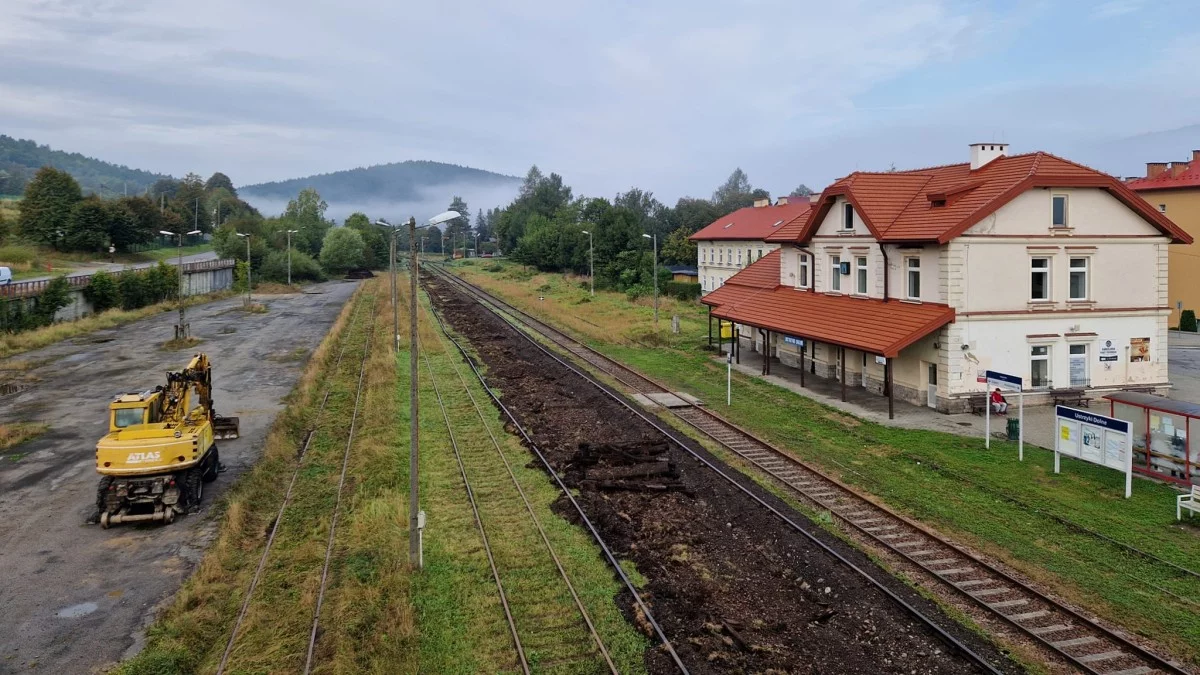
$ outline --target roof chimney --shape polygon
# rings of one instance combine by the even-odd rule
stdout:
[[[976,143],[970,145],[970,170],[976,170],[996,159],[1007,154],[1008,144],[1002,143]]]
[[[753,206],[756,208],[765,207],[770,205],[770,199],[758,199],[753,202]]]
[[[1156,178],[1165,172],[1168,164],[1165,162],[1153,162],[1146,164],[1146,178],[1151,179]]]
[[[1188,170],[1190,166],[1190,162],[1172,162],[1170,168],[1170,174],[1172,178],[1176,178],[1183,173]]]
[[[784,206],[788,204],[788,197],[784,196],[778,198],[776,202],[776,206]]]

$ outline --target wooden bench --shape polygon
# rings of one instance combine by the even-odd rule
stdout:
[[[989,394],[976,394],[970,396],[968,400],[972,414],[980,415],[984,414],[989,403]]]
[[[1083,407],[1090,407],[1090,397],[1086,396],[1086,390],[1082,389],[1065,389],[1052,392],[1053,400],[1056,405],[1075,405]]]
[[[1182,510],[1186,508],[1189,512],[1189,519],[1193,513],[1200,512],[1200,486],[1192,485],[1190,493],[1177,496],[1177,520],[1181,520],[1182,516]]]

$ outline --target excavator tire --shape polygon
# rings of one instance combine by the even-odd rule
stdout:
[[[110,487],[114,481],[114,477],[110,476],[102,476],[98,484],[97,493],[97,519],[102,514],[107,513],[107,496]]]
[[[207,462],[204,466],[202,474],[202,481],[206,483],[212,482],[216,480],[219,474],[220,463],[219,460],[219,452],[217,446],[214,444]]]
[[[203,489],[202,470],[198,467],[194,467],[185,471],[182,483],[185,512],[190,513],[198,512],[203,493]]]

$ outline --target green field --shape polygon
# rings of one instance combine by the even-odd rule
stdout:
[[[1200,527],[1175,523],[1174,488],[1146,480],[1136,480],[1132,499],[1123,499],[1124,476],[1102,467],[1066,459],[1061,475],[1052,473],[1052,452],[1027,447],[1025,463],[1016,462],[1016,444],[995,441],[987,452],[978,440],[937,432],[898,429],[861,420],[755,378],[734,373],[734,406],[720,408],[723,415],[905,513],[980,551],[995,556],[1056,593],[1163,645],[1194,664],[1200,663],[1200,578],[1175,569],[1172,564],[1200,572]],[[565,327],[601,351],[665,383],[713,402],[725,398],[725,370],[706,349],[707,315],[703,305],[663,299],[661,309],[662,332],[653,329],[651,300],[643,298],[631,303],[623,294],[600,292],[592,299],[583,280],[555,274],[538,274],[511,263],[460,260],[452,269],[532,314]],[[673,336],[668,329],[672,314],[680,317],[682,334]],[[1141,556],[1121,544],[1135,547],[1154,557]]]

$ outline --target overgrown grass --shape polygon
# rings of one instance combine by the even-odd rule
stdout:
[[[6,451],[40,435],[49,429],[49,424],[37,422],[13,422],[15,423],[0,424],[0,452]]]
[[[1015,443],[997,442],[986,452],[977,440],[938,432],[898,429],[860,420],[760,380],[734,372],[734,405],[719,407],[719,412],[801,458],[880,498],[889,505],[1007,563],[1033,579],[1111,621],[1161,643],[1193,663],[1200,663],[1200,580],[1081,529],[1085,528],[1189,569],[1200,572],[1200,529],[1174,521],[1174,488],[1137,479],[1131,500],[1123,499],[1123,475],[1101,467],[1064,458],[1062,474],[1053,474],[1051,452],[1027,447],[1025,462],[1017,462]],[[537,274],[525,280],[467,265],[456,270],[529,312],[569,329],[600,350],[665,383],[711,402],[724,401],[724,369],[703,349],[707,328],[703,305],[675,306],[685,330],[665,348],[647,349],[627,341],[627,336],[652,329],[651,313],[642,301],[631,305],[621,295],[598,292],[594,302],[578,303],[581,292],[572,282]]]
[[[454,434],[480,510],[480,515],[531,667],[541,662],[584,652],[594,644],[517,491],[491,438],[496,440],[605,645],[620,672],[644,672],[643,655],[648,643],[622,616],[614,600],[621,589],[587,533],[555,515],[551,507],[560,494],[548,476],[534,465],[530,452],[512,435],[507,434],[481,385],[429,319],[423,322],[422,340],[426,348],[421,374],[436,383],[454,427]],[[519,669],[499,600],[441,412],[431,386],[425,386],[422,397],[423,470],[422,487],[426,508],[439,516],[427,555],[427,570],[414,582],[414,597],[420,618],[420,672],[495,672]],[[534,646],[540,616],[551,615],[563,625],[546,644]],[[596,652],[590,667],[603,669]],[[587,669],[586,662],[575,662],[573,667]],[[482,417],[476,411],[471,396],[482,409]]]
[[[112,309],[74,321],[62,322],[36,329],[14,334],[0,333],[0,359],[48,346],[55,343],[99,330],[116,327],[146,318],[167,311],[178,310],[178,304],[173,300],[132,310]],[[220,292],[212,294],[190,297],[189,306],[222,299],[230,296],[229,292]]]

